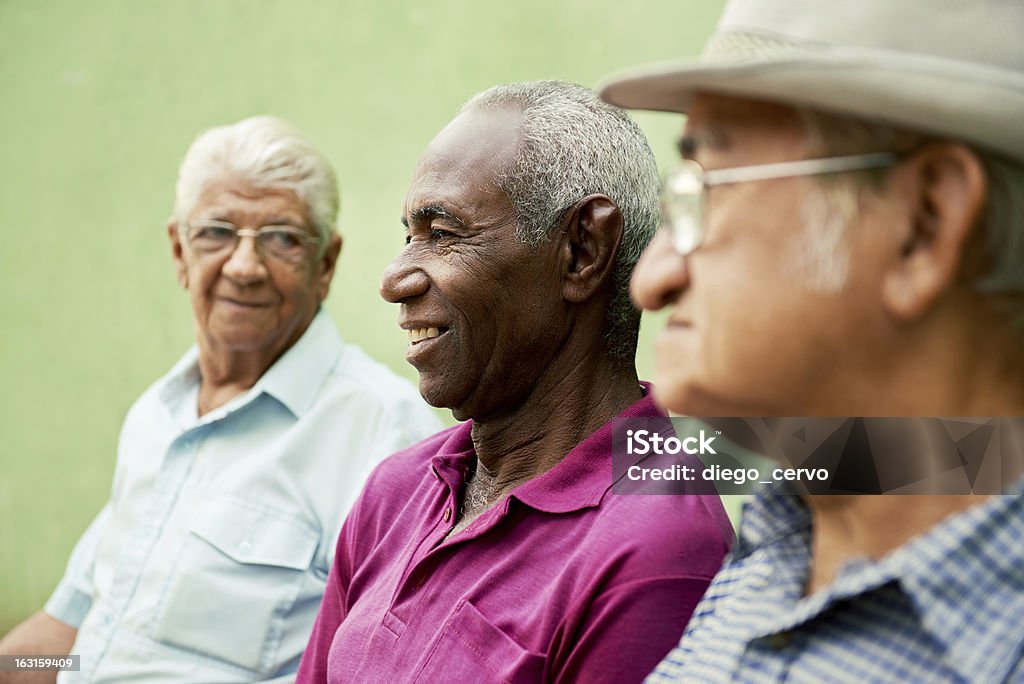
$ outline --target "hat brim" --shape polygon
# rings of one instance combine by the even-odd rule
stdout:
[[[1008,69],[988,68],[945,59],[915,56],[895,56],[892,51],[847,51],[725,65],[710,65],[696,62],[672,63],[647,67],[614,76],[598,88],[603,99],[620,107],[686,113],[697,93],[709,93],[778,102],[878,120],[931,134],[964,140],[1024,161],[1024,77]]]

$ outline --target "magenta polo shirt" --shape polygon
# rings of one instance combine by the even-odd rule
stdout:
[[[611,422],[607,423],[573,449],[552,470],[519,486],[448,541],[466,468],[475,459],[468,422],[442,432],[385,460],[374,472],[344,524],[318,617],[298,672],[297,682],[578,682],[639,682],[677,642],[692,612],[721,563],[731,541],[731,528],[717,495],[612,495]],[[621,414],[625,417],[662,415],[648,395]]]

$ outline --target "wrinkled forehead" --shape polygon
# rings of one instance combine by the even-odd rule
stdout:
[[[293,188],[274,184],[258,184],[237,175],[230,174],[218,177],[204,184],[197,201],[190,214],[190,218],[214,218],[231,221],[232,219],[245,220],[260,218],[274,219],[279,222],[301,225],[309,219],[310,212],[304,202]]]
[[[445,198],[458,198],[464,203],[474,196],[487,199],[499,192],[497,184],[498,176],[506,169],[518,150],[520,139],[521,112],[513,108],[469,110],[456,117],[430,143],[418,161],[406,199],[406,211],[424,203],[435,203]]]

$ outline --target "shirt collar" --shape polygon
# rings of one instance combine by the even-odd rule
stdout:
[[[552,513],[566,513],[598,505],[605,494],[612,487],[612,421],[609,420],[565,455],[562,461],[545,473],[527,482],[513,490],[512,496],[534,509]],[[667,417],[666,413],[653,402],[650,383],[641,382],[645,396],[619,414],[618,418],[651,417]]]
[[[759,548],[773,543],[794,534],[809,535],[811,523],[810,511],[800,497],[783,483],[777,483],[762,488],[743,506],[737,542],[732,552],[734,557],[738,559],[749,555]]]
[[[1019,616],[1024,614],[1024,552],[1021,545],[1024,538],[1024,479],[1014,484],[1008,492],[952,516],[892,553],[887,560],[894,566],[902,587],[917,606],[923,627],[947,646],[949,663],[969,681],[1003,681],[1019,659],[1024,636],[1020,629]]]
[[[321,307],[303,334],[259,379],[253,387],[224,407],[227,412],[237,409],[264,393],[276,399],[297,418],[302,417],[310,408],[329,371],[342,353],[343,341],[329,315]],[[181,415],[179,409],[182,401],[193,400],[200,380],[198,361],[199,355],[197,346],[193,345],[164,378],[163,385],[159,390],[160,399],[173,415]],[[209,417],[216,418],[221,412],[216,412]]]
[[[342,352],[343,342],[330,316],[321,307],[298,341],[294,344],[266,371],[253,388],[256,392],[261,391],[275,398],[291,411],[296,418],[301,418],[309,409],[327,377],[327,373],[334,365]]]
[[[923,629],[947,646],[948,662],[968,681],[1003,681],[1019,659],[1023,637],[1017,616],[1024,614],[1024,553],[1020,544],[1024,536],[1024,480],[1020,481],[1007,493],[946,519],[876,562],[856,558],[845,565],[831,587],[805,599],[794,595],[786,613],[766,622],[759,634],[785,630],[820,613],[828,604],[839,599],[854,599],[858,595],[895,579],[917,607]],[[776,486],[759,493],[745,507],[734,557],[739,560],[758,549],[781,543],[796,544],[795,535],[809,538],[811,527],[810,511],[798,496],[780,493]],[[803,566],[789,570],[805,572],[810,559],[808,542],[798,556],[784,555],[788,562],[801,562]]]
[[[612,484],[611,454],[612,446],[612,421],[608,421],[566,454],[562,461],[545,473],[516,487],[509,495],[534,509],[551,513],[566,513],[597,505]],[[462,489],[466,470],[475,457],[471,435],[472,421],[467,421],[453,428],[432,459],[431,466],[436,477],[446,482],[456,496]],[[641,382],[645,396],[619,414],[619,418],[642,417],[663,417],[667,415],[653,402],[650,383]]]

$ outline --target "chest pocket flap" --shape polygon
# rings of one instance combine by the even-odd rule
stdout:
[[[217,502],[204,507],[193,523],[191,530],[193,534],[207,542],[226,556],[239,563],[271,566],[301,570],[308,569],[320,539],[318,533],[302,522],[275,512],[264,511],[235,503]]]

